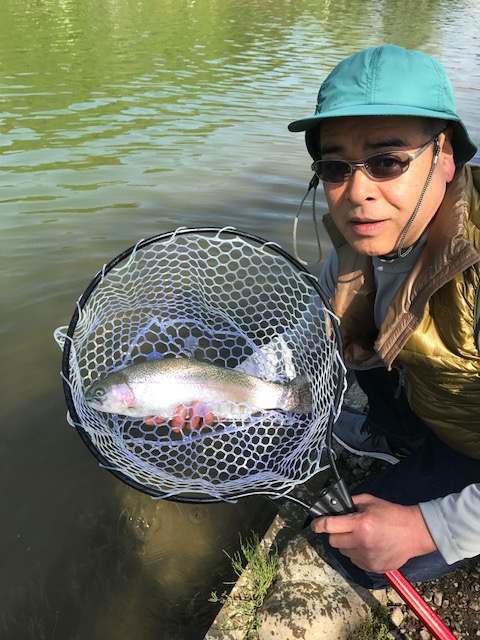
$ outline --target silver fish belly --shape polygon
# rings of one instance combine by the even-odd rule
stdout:
[[[308,381],[305,376],[300,376],[286,384],[270,382],[257,377],[192,358],[165,358],[132,365],[113,373],[94,383],[87,389],[85,396],[86,404],[99,411],[140,418],[151,416],[171,417],[179,406],[187,406],[195,402],[201,402],[214,408],[226,404],[252,407],[251,413],[255,410],[279,409],[295,413],[307,413],[311,411],[311,395]]]

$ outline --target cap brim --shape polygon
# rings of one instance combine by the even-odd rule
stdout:
[[[406,116],[442,119],[451,121],[456,123],[456,139],[454,143],[456,160],[457,164],[463,164],[472,158],[477,151],[477,147],[471,140],[460,118],[454,113],[429,110],[416,107],[393,105],[380,105],[367,105],[351,106],[333,110],[291,122],[288,126],[288,130],[292,132],[307,132],[319,125],[322,120],[343,117],[382,116]]]
[[[340,117],[371,116],[411,116],[444,119],[459,121],[459,117],[455,113],[434,111],[415,107],[396,105],[364,105],[344,107],[339,109],[333,110],[291,122],[288,126],[288,129],[293,132],[298,132],[310,130],[319,124],[321,120]]]

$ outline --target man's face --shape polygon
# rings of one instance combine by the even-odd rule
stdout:
[[[408,170],[396,178],[383,181],[375,181],[361,169],[357,169],[347,181],[341,184],[323,183],[326,197],[333,220],[351,246],[359,253],[374,256],[387,256],[395,252],[420,197],[432,165],[434,150],[433,143],[426,151],[410,163]],[[423,146],[429,139],[422,126],[422,120],[412,117],[347,117],[327,120],[321,124],[320,143],[322,160],[335,159],[358,161],[377,153],[399,150],[413,153]],[[408,232],[403,245],[404,250],[418,239],[436,213],[444,197],[447,184],[452,179],[455,169],[452,148],[447,131],[439,136],[441,150],[436,168],[417,215]]]

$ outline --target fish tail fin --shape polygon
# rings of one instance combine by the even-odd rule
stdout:
[[[283,408],[288,411],[302,414],[312,412],[312,397],[310,385],[308,377],[305,375],[299,375],[288,383],[284,400],[285,400]]]

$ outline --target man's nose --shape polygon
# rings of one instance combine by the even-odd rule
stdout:
[[[347,196],[352,203],[356,204],[360,204],[369,199],[373,199],[375,187],[375,183],[366,171],[364,167],[352,166],[353,171],[351,176],[347,181]]]

